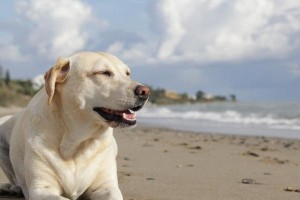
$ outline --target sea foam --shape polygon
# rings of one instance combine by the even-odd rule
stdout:
[[[181,109],[180,111],[165,107],[147,107],[140,111],[139,116],[143,118],[160,119],[179,119],[186,120],[207,121],[220,123],[235,124],[245,125],[262,126],[266,126],[273,129],[281,129],[300,130],[300,118],[282,118],[272,115],[272,113],[260,114],[262,113],[250,113],[252,112],[245,113],[241,113],[235,110],[228,110],[216,112],[217,111],[203,111],[195,110],[181,111],[185,109]]]

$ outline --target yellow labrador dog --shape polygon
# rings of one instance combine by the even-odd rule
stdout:
[[[122,200],[123,198],[118,186],[116,163],[117,147],[112,128],[134,126],[136,122],[136,116],[135,112],[141,109],[148,99],[150,92],[149,88],[131,80],[129,68],[121,61],[110,53],[82,52],[66,58],[60,58],[56,63],[45,75],[45,87],[35,95],[27,107],[13,116],[7,116],[0,119],[0,160],[1,166],[11,184],[2,184],[0,194],[24,194],[26,199],[35,200],[65,200],[69,199],[114,200]]]

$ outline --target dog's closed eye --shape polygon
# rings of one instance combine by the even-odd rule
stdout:
[[[105,70],[107,71],[101,71],[93,72],[93,75],[103,75],[108,77],[112,77],[114,75],[111,71]]]

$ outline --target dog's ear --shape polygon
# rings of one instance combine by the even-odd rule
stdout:
[[[64,58],[59,58],[54,66],[48,71],[46,73],[44,76],[45,82],[45,88],[47,93],[49,97],[48,100],[48,104],[50,105],[53,99],[55,92],[55,88],[57,83],[63,83],[66,79],[67,75],[70,70],[70,63],[68,59]]]

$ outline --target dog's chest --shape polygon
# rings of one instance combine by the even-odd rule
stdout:
[[[53,171],[60,186],[65,196],[71,199],[76,199],[86,191],[92,184],[95,180],[98,175],[106,169],[104,169],[109,163],[107,160],[107,155],[104,151],[100,154],[95,154],[92,157],[80,156],[75,159],[72,159],[67,161],[60,157],[57,152],[47,152],[49,151],[43,153],[45,157],[49,162],[49,170]]]
[[[94,182],[97,177],[97,182],[104,182],[113,178],[115,176],[111,176],[113,169],[115,169],[115,159],[116,149],[114,143],[108,143],[108,145],[99,144],[95,143],[95,144],[86,149],[81,149],[73,159],[64,159],[58,151],[49,151],[50,148],[41,148],[41,151],[36,152],[43,158],[48,161],[48,170],[53,171],[53,174],[55,174],[55,178],[58,182],[64,195],[65,196],[70,199],[76,199],[84,193]]]
[[[87,188],[91,185],[94,180],[99,169],[95,166],[99,165],[96,161],[86,162],[78,162],[70,161],[68,162],[67,162],[64,169],[59,173],[58,174],[60,183],[64,192],[69,198],[73,199],[77,199],[80,195],[84,193]]]

